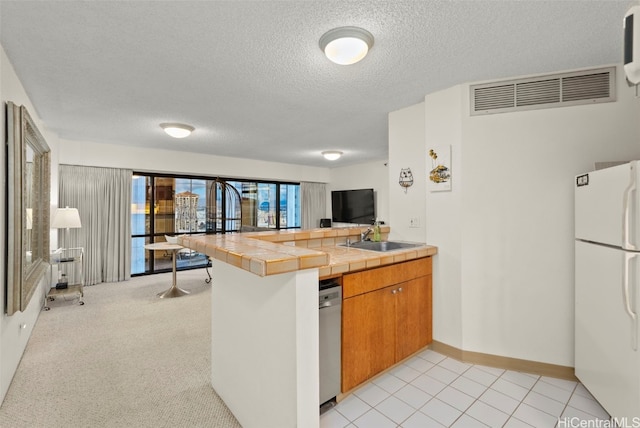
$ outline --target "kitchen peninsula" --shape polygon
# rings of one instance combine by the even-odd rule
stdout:
[[[242,425],[247,428],[319,427],[318,279],[433,256],[437,251],[436,247],[425,245],[385,252],[365,251],[340,244],[358,241],[366,227],[325,229],[274,231],[252,233],[182,237],[181,245],[211,256],[213,266],[211,383],[213,387]],[[389,227],[382,227],[382,240],[388,236]]]

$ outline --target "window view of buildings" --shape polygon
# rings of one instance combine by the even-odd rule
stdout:
[[[173,176],[144,173],[134,173],[132,183],[132,210],[131,215],[132,237],[132,275],[154,273],[171,269],[171,253],[145,251],[144,244],[166,241],[166,237],[184,234],[208,234],[240,232],[244,229],[266,228],[271,229],[299,228],[301,224],[300,184],[296,183],[261,182],[250,180]],[[191,251],[180,251],[177,256],[177,269],[207,266],[209,262],[205,255]]]

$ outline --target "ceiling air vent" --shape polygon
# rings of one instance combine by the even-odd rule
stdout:
[[[479,115],[547,108],[569,106],[615,101],[615,67],[604,68],[550,75],[539,76],[532,78],[520,79],[475,85],[471,85],[471,115]]]

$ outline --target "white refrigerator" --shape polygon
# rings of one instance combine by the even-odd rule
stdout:
[[[640,161],[634,161],[626,164],[577,175],[575,181],[575,372],[577,377],[613,418],[640,418],[640,363],[638,314],[640,300]]]

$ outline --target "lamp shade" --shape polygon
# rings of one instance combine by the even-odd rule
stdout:
[[[342,156],[343,152],[339,151],[323,151],[322,154],[327,160],[336,160],[340,158]]]
[[[185,124],[177,123],[161,123],[160,126],[167,134],[175,138],[184,138],[190,135],[195,129],[193,126]]]
[[[81,228],[81,223],[79,215],[77,208],[72,208],[66,207],[64,208],[58,208],[55,213],[52,221],[51,228]]]
[[[372,34],[366,30],[356,27],[340,27],[327,31],[321,38],[319,44],[321,49],[330,60],[335,63],[341,65],[350,65],[358,62],[364,58],[373,45],[374,39]]]

